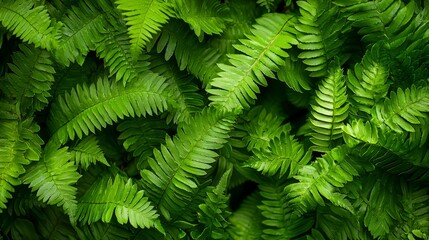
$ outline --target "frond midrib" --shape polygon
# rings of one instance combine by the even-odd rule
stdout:
[[[17,12],[14,10],[4,6],[0,7],[1,8],[3,8],[11,12],[15,13],[15,14],[20,16],[22,20],[23,18],[24,20],[24,21],[28,23],[34,30],[40,34],[44,34],[44,32],[39,32],[37,28],[31,23],[33,22],[28,21],[23,15],[18,12]],[[31,8],[30,11],[32,10]]]

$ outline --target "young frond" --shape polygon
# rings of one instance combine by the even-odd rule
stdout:
[[[90,165],[100,162],[107,166],[110,166],[105,157],[103,152],[99,146],[97,138],[93,134],[83,139],[75,146],[70,149],[70,153],[72,154],[72,160],[75,160],[76,165],[81,166],[86,171]]]
[[[310,229],[314,223],[314,219],[306,217],[298,217],[293,214],[293,208],[290,208],[284,187],[285,186],[277,182],[267,182],[267,183],[259,185],[260,193],[262,197],[261,205],[258,206],[264,218],[262,222],[266,227],[263,230],[262,238],[267,240],[276,239],[280,240],[283,239],[292,239],[304,233]]]
[[[272,78],[276,78],[274,72],[278,71],[279,66],[286,64],[283,59],[289,55],[284,50],[291,48],[293,44],[297,44],[294,33],[293,25],[296,19],[292,14],[273,14],[267,14],[257,19],[256,23],[251,31],[251,34],[247,35],[247,39],[240,40],[241,44],[233,46],[243,54],[229,54],[229,65],[223,64],[219,64],[221,71],[216,78],[212,80],[211,85],[214,87],[206,90],[212,95],[208,98],[212,101],[212,105],[227,109],[242,108],[249,108],[257,97],[256,94],[260,92],[258,85],[267,86],[267,82],[265,76]]]
[[[289,203],[297,215],[301,215],[311,210],[318,205],[325,206],[324,197],[335,205],[354,213],[354,210],[350,202],[345,198],[346,196],[338,192],[338,188],[342,188],[344,184],[353,180],[353,178],[359,175],[361,170],[361,166],[355,162],[357,161],[347,154],[349,150],[346,146],[342,146],[333,149],[325,154],[310,165],[306,165],[300,169],[295,178],[299,181],[285,186],[285,190],[289,199]]]
[[[218,154],[214,150],[220,149],[225,143],[234,121],[234,116],[230,113],[221,113],[212,108],[208,108],[190,120],[190,124],[185,124],[177,130],[177,134],[172,139],[167,136],[165,145],[161,145],[160,149],[154,149],[154,159],[149,158],[149,163],[151,170],[143,170],[141,173],[143,182],[145,187],[148,191],[152,200],[156,205],[164,217],[169,220],[187,204],[198,187],[198,178],[207,174],[206,171],[211,168]]]
[[[131,39],[131,45],[130,49],[132,57],[137,57],[142,53],[144,48],[149,40],[152,39],[153,35],[159,32],[163,24],[167,22],[169,18],[172,14],[171,5],[169,2],[160,0],[116,0],[117,8],[122,11],[122,14],[128,26],[128,33]]]
[[[322,77],[326,76],[330,60],[336,57],[342,58],[341,53],[344,40],[340,37],[346,26],[346,19],[341,15],[336,7],[329,6],[330,1],[326,0],[308,0],[306,1],[297,1],[301,15],[298,19],[298,23],[295,27],[297,31],[298,48],[303,51],[297,56],[302,60],[305,65],[307,65],[306,70],[310,72],[310,77]]]
[[[353,106],[358,110],[370,114],[372,107],[387,95],[390,85],[388,81],[389,73],[389,57],[384,44],[374,44],[365,54],[361,63],[355,64],[354,68],[348,69],[347,80],[347,84],[350,90],[355,94],[350,97],[354,100]]]
[[[48,50],[54,49],[58,46],[59,30],[63,24],[52,21],[45,6],[34,6],[34,1],[20,0],[2,0],[0,3],[0,20],[1,24],[14,34],[25,42],[35,44],[36,47],[41,47]]]
[[[108,28],[103,32],[104,36],[101,42],[98,42],[95,49],[98,56],[103,59],[105,64],[109,69],[110,77],[115,76],[116,81],[122,80],[123,84],[125,85],[130,82],[138,81],[142,81],[141,76],[143,76],[149,64],[147,61],[148,57],[142,54],[133,57],[128,35],[125,28],[118,28]]]
[[[62,37],[59,42],[59,46],[55,49],[54,54],[57,61],[67,66],[71,63],[76,62],[82,65],[88,52],[95,49],[95,43],[100,42],[104,37],[102,32],[107,24],[105,16],[110,9],[101,10],[96,3],[88,1],[79,1],[77,6],[73,6],[65,12],[66,13],[61,20],[64,24],[64,28],[62,30]],[[102,6],[109,6],[105,4]]]
[[[49,91],[54,80],[53,74],[55,73],[49,53],[45,50],[39,48],[35,48],[31,45],[19,44],[20,52],[15,52],[12,56],[13,64],[9,64],[9,68],[12,70],[12,73],[6,74],[6,80],[0,87],[1,90],[10,98],[16,99],[20,104],[22,114],[25,114],[26,110],[30,109],[30,112],[42,110],[48,103],[48,99],[50,95]]]
[[[398,88],[396,92],[391,91],[390,97],[381,102],[375,106],[371,113],[372,115],[372,121],[377,125],[381,127],[387,127],[396,132],[401,133],[404,131],[409,132],[415,132],[415,127],[421,125],[424,121],[423,119],[427,119],[429,111],[429,87],[416,87],[414,85],[404,90]]]
[[[316,92],[315,104],[311,105],[311,115],[310,119],[312,132],[311,133],[311,141],[314,145],[314,151],[325,152],[336,145],[336,140],[340,139],[341,137],[343,123],[348,116],[348,107],[345,80],[341,68],[337,68],[330,71],[326,79],[320,83],[319,88]]]
[[[248,162],[246,162],[245,166],[253,168],[265,175],[270,176],[277,174],[280,179],[284,177],[289,178],[293,176],[305,165],[311,160],[311,151],[305,151],[303,145],[298,142],[294,137],[294,136],[287,133],[283,133],[278,137],[276,137],[270,141],[268,148],[259,150],[254,150],[255,155],[250,158]]]
[[[37,190],[37,196],[39,200],[52,205],[62,206],[65,213],[69,215],[70,219],[73,219],[76,209],[77,202],[76,197],[77,188],[74,186],[80,177],[79,173],[77,171],[77,167],[71,159],[71,155],[66,147],[59,149],[54,144],[48,143],[44,149],[40,161],[30,167],[23,177],[23,182],[29,185],[33,192]]]
[[[204,33],[209,35],[222,33],[227,26],[228,16],[228,9],[225,4],[220,3],[218,0],[176,0],[174,6],[175,12],[178,16],[181,19],[188,23],[200,40],[204,37]]]
[[[39,160],[41,155],[41,145],[43,144],[43,140],[36,134],[39,130],[39,126],[33,123],[32,119],[22,120],[24,121],[0,119],[0,212],[6,207],[5,203],[12,197],[11,193],[14,192],[14,186],[19,185],[21,182],[20,177],[25,171],[24,165],[30,164],[30,162]],[[4,117],[1,113],[0,117]]]
[[[96,129],[100,130],[113,123],[127,116],[143,116],[156,114],[163,111],[167,108],[168,95],[165,91],[166,85],[163,78],[158,75],[149,72],[144,75],[142,80],[126,86],[118,83],[111,83],[105,78],[98,80],[96,84],[86,85],[79,85],[69,93],[56,99],[51,108],[51,115],[48,124],[53,134],[61,143],[65,143],[69,139],[74,140],[76,136],[81,139],[84,135],[88,135],[90,132],[95,133]]]
[[[125,224],[129,222],[134,228],[141,228],[160,227],[157,222],[158,216],[159,216],[149,200],[144,196],[145,192],[143,190],[139,190],[136,184],[130,179],[125,182],[121,176],[117,175],[114,180],[105,177],[99,180],[91,186],[91,187],[82,197],[79,201],[76,214],[78,220],[85,224],[90,224],[101,220],[105,223],[109,223],[114,215],[116,216],[116,220],[121,224]]]

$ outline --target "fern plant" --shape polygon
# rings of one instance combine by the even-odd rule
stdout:
[[[428,1],[411,0],[305,0],[293,1],[263,0],[77,0],[0,0],[0,239],[330,239],[429,239],[429,11]]]

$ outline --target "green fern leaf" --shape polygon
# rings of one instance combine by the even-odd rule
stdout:
[[[39,200],[52,205],[62,206],[65,213],[69,215],[70,219],[73,219],[76,209],[77,202],[75,197],[77,189],[72,185],[76,184],[80,176],[77,172],[77,166],[71,161],[71,155],[66,147],[59,149],[56,148],[55,144],[49,143],[45,147],[42,154],[41,160],[30,167],[23,177],[23,182],[30,185],[29,186],[33,191],[37,191],[37,196]]]
[[[109,240],[113,239],[122,240],[127,240],[132,239],[132,233],[126,225],[121,225],[114,222],[106,223],[100,222],[96,222],[91,224],[82,226],[81,228],[77,229],[77,233],[79,237],[79,239],[84,240],[92,240],[96,239],[103,240]]]
[[[348,82],[347,82],[349,89],[355,94],[351,97],[354,101],[354,107],[363,112],[370,114],[372,107],[387,95],[389,88],[388,78],[389,76],[389,58],[383,44],[374,44],[365,54],[361,63],[355,64],[354,68],[348,70]]]
[[[272,239],[292,239],[302,234],[310,229],[315,221],[311,218],[303,217],[299,218],[293,214],[293,209],[289,207],[287,196],[286,197],[287,192],[284,191],[284,186],[278,182],[267,182],[259,185],[260,193],[263,198],[261,203],[263,203],[257,207],[261,210],[261,214],[265,217],[262,223],[266,226],[263,230],[262,238],[267,240]]]
[[[309,0],[305,1],[297,1],[301,16],[297,18],[299,22],[295,27],[298,32],[297,37],[299,43],[297,47],[303,51],[298,56],[307,66],[306,70],[310,72],[310,77],[322,77],[326,76],[329,62],[335,57],[339,57],[341,63],[344,56],[341,55],[342,47],[345,41],[340,36],[346,27],[347,27],[346,20],[342,15],[338,13],[338,9],[329,5],[331,1],[325,0],[320,1],[316,0]]]
[[[121,176],[117,175],[112,182],[112,179],[103,178],[92,185],[90,189],[85,193],[79,201],[76,214],[79,221],[90,224],[102,220],[102,222],[106,223],[110,222],[114,213],[119,224],[124,224],[129,223],[135,228],[149,228],[157,225],[158,214],[146,196],[145,198],[143,190],[138,191],[137,185],[133,183],[131,179],[128,179],[126,183]]]
[[[336,145],[336,140],[341,138],[342,129],[343,123],[348,116],[348,107],[345,81],[341,68],[336,68],[330,72],[328,77],[319,85],[319,89],[316,93],[315,105],[312,105],[310,123],[311,121],[311,141],[314,145],[314,151],[325,152]]]
[[[40,128],[30,119],[21,121],[13,120],[6,120],[0,119],[0,212],[6,207],[5,203],[12,197],[11,192],[14,192],[14,186],[19,185],[22,181],[18,178],[26,171],[23,165],[28,165],[32,161],[38,161],[41,155],[41,145],[43,144],[43,140],[36,134]]]
[[[48,205],[42,202],[38,201],[36,194],[32,193],[28,186],[22,184],[16,187],[15,186],[15,190],[13,194],[13,198],[9,201],[8,202],[7,207],[7,211],[10,217],[14,215],[18,216],[24,216],[30,214],[34,209],[43,208],[47,206],[49,206]]]
[[[35,110],[38,111],[42,110],[48,103],[48,99],[50,95],[49,91],[54,80],[53,74],[56,72],[53,67],[53,63],[50,58],[50,55],[47,51],[22,44],[19,47],[21,51],[13,54],[12,59],[14,64],[9,64],[9,68],[14,72],[6,75],[6,81],[1,85],[0,89],[4,92],[7,97],[16,99],[20,104],[22,114],[28,109],[32,112]]]
[[[35,44],[36,47],[40,47],[51,50],[58,46],[59,30],[63,25],[60,23],[53,22],[50,17],[45,6],[34,6],[33,1],[21,0],[2,0],[0,3],[0,21],[4,27],[5,27],[16,36],[20,38],[25,42]]]
[[[86,171],[91,164],[96,164],[96,162],[100,162],[107,166],[110,166],[105,157],[102,151],[98,145],[98,139],[93,135],[87,137],[82,140],[75,146],[70,149],[70,153],[72,154],[72,159],[75,161],[76,165],[81,166]]]
[[[88,135],[90,132],[95,133],[96,129],[99,130],[114,122],[127,116],[142,116],[157,114],[167,108],[168,94],[164,91],[167,87],[164,81],[164,79],[153,73],[147,73],[144,77],[144,81],[140,81],[133,84],[128,84],[127,87],[116,83],[109,83],[107,79],[100,79],[96,84],[79,86],[63,96],[57,99],[53,104],[51,110],[51,116],[48,123],[53,133],[54,137],[62,143],[64,143],[70,138],[72,141],[76,136],[81,139],[84,135]]]
[[[107,24],[105,16],[107,11],[108,12],[112,10],[104,8],[102,12],[96,4],[86,1],[79,1],[77,6],[72,6],[66,13],[62,20],[64,27],[62,30],[63,35],[59,42],[59,46],[54,50],[55,54],[56,60],[67,66],[75,61],[82,65],[88,52],[95,49],[95,44],[104,38],[102,32]],[[107,4],[103,4],[103,6],[108,6]]]
[[[261,197],[257,191],[246,198],[240,205],[239,209],[233,212],[229,220],[231,224],[228,229],[228,231],[232,239],[237,240],[257,240],[261,239],[262,232],[263,228],[264,228],[262,224],[263,218],[260,211],[257,206],[261,204]]]
[[[168,220],[172,219],[180,209],[190,201],[194,192],[198,187],[198,182],[197,177],[207,175],[206,171],[212,167],[211,164],[215,162],[215,159],[218,155],[214,150],[220,149],[226,142],[229,130],[231,130],[234,119],[230,114],[221,113],[210,108],[197,115],[187,124],[179,128],[176,136],[172,139],[166,137],[166,144],[161,146],[160,150],[154,149],[154,159],[149,158],[149,164],[152,170],[143,170],[141,173],[144,184],[150,195],[152,200],[156,205],[164,217]]]
[[[322,196],[330,201],[335,205],[344,208],[354,214],[354,210],[350,202],[346,199],[344,195],[338,192],[337,189],[343,187],[345,183],[352,181],[354,177],[358,176],[362,170],[360,165],[355,162],[357,161],[347,154],[349,150],[346,147],[342,146],[333,149],[325,154],[311,165],[307,165],[301,168],[295,177],[299,182],[290,184],[285,187],[289,201],[296,214],[301,215],[312,209],[318,205],[325,206],[324,200]]]
[[[222,71],[211,83],[214,88],[206,90],[212,95],[208,98],[212,101],[211,105],[216,105],[222,108],[233,109],[238,107],[249,108],[256,98],[256,94],[260,92],[257,84],[267,87],[265,76],[275,78],[274,71],[278,70],[280,65],[285,65],[283,58],[289,56],[284,50],[292,47],[292,45],[297,43],[293,35],[294,31],[292,27],[295,22],[295,16],[286,14],[267,14],[256,20],[257,24],[253,25],[252,34],[248,35],[248,39],[240,40],[241,44],[234,47],[244,54],[233,54],[229,55],[229,61],[231,65],[219,64]]]
[[[163,24],[167,22],[172,13],[171,6],[168,2],[159,0],[116,0],[117,8],[122,11],[122,14],[128,26],[128,32],[131,39],[131,47],[130,49],[132,56],[136,57],[142,53],[144,48],[147,43],[153,36],[155,34],[159,32]]]
[[[311,90],[311,80],[308,74],[305,70],[305,66],[299,59],[294,60],[292,56],[285,59],[285,65],[280,67],[278,74],[278,79],[283,82],[289,87],[295,91],[301,93],[305,91]]]
[[[390,97],[383,102],[376,105],[372,112],[372,121],[379,126],[385,126],[399,133],[406,132],[415,132],[415,127],[423,123],[421,118],[427,119],[429,111],[429,88],[425,87],[419,88],[413,85],[409,88],[405,89],[405,91],[400,88],[396,92],[391,92]]]
[[[272,9],[277,2],[278,4],[277,0],[257,0],[257,4],[261,6],[266,8],[268,12],[271,12]]]
[[[249,160],[244,166],[253,168],[268,176],[272,176],[276,174],[281,178],[285,176],[288,178],[295,175],[298,171],[298,170],[309,162],[311,158],[311,151],[305,152],[303,145],[297,142],[293,135],[281,133],[280,137],[277,137],[270,141],[269,147],[260,151],[256,150],[254,151],[255,155],[249,159]]]
[[[67,216],[59,208],[50,206],[41,209],[37,209],[33,210],[35,216],[36,228],[40,233],[41,237],[44,239],[77,239],[76,232],[68,221]]]
[[[209,35],[222,33],[226,26],[228,20],[228,10],[225,4],[221,4],[218,0],[177,0],[174,7],[175,11],[179,18],[183,20],[190,25],[199,39],[202,39],[205,33]]]

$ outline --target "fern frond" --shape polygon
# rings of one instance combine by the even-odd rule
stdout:
[[[287,84],[287,86],[297,92],[301,93],[305,91],[311,90],[311,80],[308,74],[305,70],[305,65],[299,59],[295,59],[294,60],[292,56],[285,59],[285,65],[281,66],[277,74],[279,80]]]
[[[191,119],[189,124],[184,125],[178,129],[177,134],[173,139],[166,137],[166,144],[161,146],[160,150],[154,149],[154,159],[149,158],[149,164],[152,170],[143,170],[141,173],[143,182],[150,195],[151,199],[156,205],[164,217],[168,220],[172,219],[179,210],[190,201],[194,191],[198,188],[198,182],[197,178],[206,175],[206,171],[212,167],[211,164],[215,162],[215,158],[219,155],[213,151],[219,149],[225,144],[228,133],[232,128],[234,117],[210,108],[205,110]]]
[[[76,214],[78,220],[85,224],[87,223],[91,224],[100,220],[105,223],[110,222],[114,213],[119,224],[124,224],[129,223],[135,228],[149,228],[158,225],[157,220],[159,216],[149,200],[144,195],[144,191],[142,190],[138,191],[137,185],[133,183],[131,179],[128,179],[126,183],[119,175],[116,175],[115,180],[104,178],[93,184],[89,190],[85,193],[79,201]]]
[[[89,225],[85,225],[77,229],[77,234],[81,240],[95,240],[93,239],[106,240],[114,239],[121,240],[127,240],[132,239],[132,234],[130,230],[126,225],[121,225],[114,222],[107,223],[99,222],[95,222]]]
[[[415,132],[415,126],[419,126],[422,122],[421,118],[427,119],[429,111],[429,88],[425,87],[419,88],[413,85],[409,88],[405,89],[405,91],[400,88],[396,92],[391,92],[390,97],[383,102],[377,104],[371,113],[372,115],[372,121],[377,125],[381,127],[385,126],[399,133],[406,132]]]
[[[265,219],[261,222],[266,226],[263,230],[262,238],[267,240],[274,239],[292,239],[304,233],[310,229],[314,223],[314,219],[306,217],[298,217],[293,214],[293,210],[290,206],[284,189],[284,185],[278,182],[267,182],[259,185],[260,193],[262,197],[262,204],[258,206]]]
[[[341,63],[344,56],[341,55],[342,47],[344,45],[344,41],[343,37],[339,37],[347,26],[345,18],[339,13],[338,8],[330,6],[330,1],[326,0],[309,0],[305,1],[297,1],[301,15],[298,19],[298,23],[295,27],[298,32],[297,37],[299,43],[297,47],[303,51],[298,56],[307,66],[306,70],[310,72],[310,77],[322,77],[326,76],[329,62],[335,57],[339,57]]]
[[[90,165],[100,162],[107,166],[110,166],[105,157],[104,154],[98,145],[98,141],[94,134],[83,139],[75,146],[70,149],[70,152],[74,161],[75,161],[76,165],[81,166],[86,171]]]
[[[228,229],[228,231],[232,239],[237,240],[257,240],[261,239],[262,232],[263,228],[264,228],[262,224],[263,218],[259,209],[257,206],[261,204],[261,197],[257,191],[246,198],[240,205],[239,209],[233,212],[229,220],[231,224]]]
[[[238,107],[249,108],[256,98],[256,94],[260,91],[258,85],[267,86],[265,76],[275,78],[274,72],[278,70],[280,65],[285,65],[283,58],[289,56],[284,50],[291,48],[293,44],[297,44],[292,26],[295,22],[294,14],[265,14],[260,18],[256,19],[256,23],[251,31],[252,34],[247,36],[248,39],[240,40],[241,44],[234,47],[244,54],[234,54],[228,55],[230,65],[220,64],[219,66],[223,72],[218,73],[218,77],[212,80],[211,84],[214,88],[206,90],[212,95],[208,98],[213,102],[211,104],[222,108],[233,109]]]
[[[25,42],[35,44],[36,47],[41,47],[48,50],[52,50],[58,46],[59,30],[63,24],[52,21],[45,6],[34,6],[34,1],[20,0],[2,0],[0,4],[0,21],[4,27],[5,27],[15,35],[20,38]]]
[[[287,133],[283,133],[278,137],[271,139],[268,149],[254,150],[255,155],[250,158],[249,160],[244,166],[250,167],[268,176],[272,176],[278,174],[279,179],[285,177],[289,178],[295,175],[298,171],[301,168],[311,160],[311,151],[305,152],[303,145],[297,142],[293,135]]]
[[[257,0],[257,4],[261,6],[266,8],[268,12],[271,12],[272,9],[277,2],[278,4],[277,0]]]
[[[49,91],[54,80],[53,74],[56,72],[53,67],[53,63],[50,58],[50,55],[47,51],[23,44],[19,45],[20,51],[16,52],[12,55],[13,64],[8,64],[13,73],[6,74],[6,81],[1,85],[0,89],[4,92],[7,97],[15,99],[20,103],[21,110],[23,115],[29,108],[30,112],[42,110],[48,103],[48,99],[50,95]]]
[[[299,182],[290,184],[285,187],[285,190],[289,199],[289,203],[296,213],[296,214],[301,215],[312,209],[318,205],[325,206],[324,197],[335,205],[354,213],[354,210],[350,202],[346,199],[344,195],[338,192],[337,189],[343,187],[345,183],[352,181],[354,177],[358,176],[362,171],[362,167],[357,163],[355,159],[348,155],[349,149],[343,145],[328,152],[311,164],[301,168],[295,177]]]
[[[374,44],[365,54],[361,63],[355,64],[354,68],[348,70],[347,78],[348,80],[347,84],[350,90],[355,94],[350,97],[354,100],[353,106],[358,110],[370,114],[372,107],[387,95],[390,85],[388,81],[389,73],[389,57],[384,45],[385,44]]]
[[[81,139],[84,135],[88,135],[90,132],[95,133],[96,129],[99,130],[114,122],[127,116],[143,116],[157,114],[167,108],[168,94],[165,92],[166,86],[164,79],[153,73],[148,73],[143,77],[145,81],[139,81],[135,83],[126,85],[127,87],[117,83],[109,83],[107,79],[101,79],[95,84],[78,86],[70,92],[59,98],[53,103],[48,124],[54,135],[61,143],[65,143],[69,139],[73,140],[76,136]]]
[[[341,137],[343,122],[348,116],[348,107],[345,80],[341,68],[337,68],[330,71],[326,79],[319,84],[319,89],[316,93],[315,103],[311,109],[311,115],[310,119],[312,132],[310,141],[314,144],[314,151],[325,152],[336,145],[336,140],[340,139]]]
[[[40,209],[36,209],[33,211],[35,216],[36,227],[38,231],[43,239],[77,239],[77,235],[74,229],[71,225],[66,216],[59,208],[50,206]]]
[[[28,184],[32,191],[37,191],[37,196],[39,200],[52,205],[62,206],[66,215],[67,213],[72,220],[76,210],[77,201],[75,196],[77,190],[75,186],[80,176],[77,172],[77,166],[71,161],[71,155],[66,147],[59,149],[54,144],[48,143],[44,149],[40,161],[30,167],[23,177],[23,183]]]
[[[116,81],[122,80],[125,86],[129,82],[137,81],[141,80],[141,76],[143,75],[149,64],[147,61],[148,57],[144,55],[140,54],[137,56],[132,57],[132,51],[128,36],[125,27],[120,27],[112,28],[112,27],[106,29],[103,33],[104,37],[102,41],[96,44],[96,54],[104,60],[105,64],[109,69],[110,77],[115,76]]]
[[[166,82],[169,86],[169,91],[171,91],[177,104],[176,108],[171,111],[167,118],[167,122],[173,121],[175,123],[179,123],[188,121],[195,113],[201,111],[204,105],[204,99],[202,95],[197,92],[199,88],[194,82],[195,78],[188,74],[184,72],[179,70],[176,65],[171,63],[171,61],[167,62],[160,58],[153,57],[149,60],[151,61],[150,70],[161,75],[166,78]]]
[[[48,205],[44,203],[39,201],[38,200],[36,194],[32,193],[28,186],[24,185],[20,185],[15,188],[15,192],[13,194],[13,198],[8,202],[7,206],[8,214],[11,216],[15,215],[18,216],[24,216],[28,214],[35,209],[40,208],[46,207]]]
[[[231,173],[231,169],[228,169],[221,178],[218,184],[209,191],[207,193],[204,203],[199,205],[198,216],[198,220],[199,224],[203,226],[203,230],[199,229],[190,233],[194,240],[195,239],[225,239],[229,236],[226,231],[226,229],[230,223],[226,220],[231,214],[228,210],[229,195],[226,194],[228,181]]]
[[[228,20],[228,10],[225,4],[220,3],[218,0],[176,0],[174,6],[175,12],[178,16],[181,19],[190,25],[193,30],[200,40],[204,37],[204,33],[209,35],[216,34],[221,34],[226,27]]]
[[[141,54],[146,44],[153,36],[155,34],[159,32],[163,24],[167,22],[172,13],[171,8],[171,4],[166,1],[156,0],[116,0],[117,8],[122,11],[122,14],[128,26],[128,33],[131,39],[131,45],[130,49],[131,55],[135,57]]]
[[[94,3],[86,1],[79,1],[77,6],[73,6],[67,10],[65,15],[61,19],[64,24],[64,28],[62,30],[62,36],[59,42],[59,46],[54,51],[54,55],[57,61],[67,66],[71,63],[76,62],[82,65],[88,52],[95,49],[95,44],[104,38],[103,31],[107,25],[107,22],[105,16],[110,9],[103,9],[103,11]],[[109,6],[105,4],[102,6]]]
[[[30,162],[39,160],[41,155],[41,145],[43,144],[43,140],[36,134],[40,129],[31,119],[21,121],[15,120],[6,120],[0,119],[0,212],[6,207],[5,203],[12,197],[11,192],[14,192],[14,186],[19,185],[22,181],[18,178],[26,171],[24,165],[30,164]],[[0,116],[4,116],[2,113]]]

